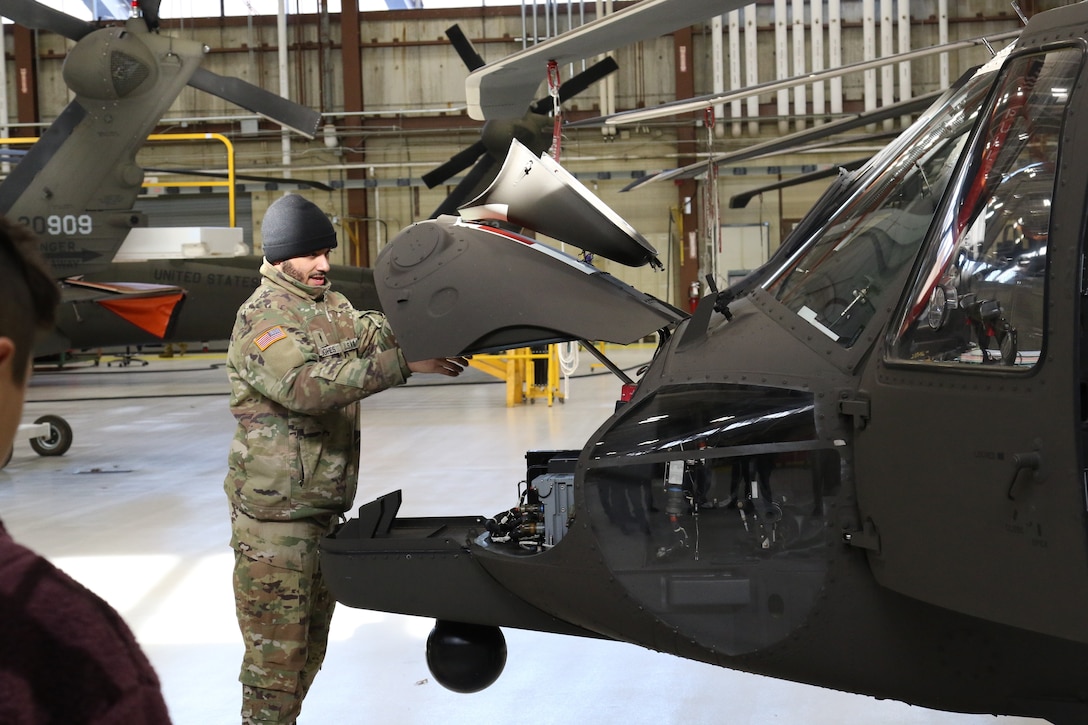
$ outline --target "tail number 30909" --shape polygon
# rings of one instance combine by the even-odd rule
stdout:
[[[69,235],[90,235],[93,230],[93,221],[91,215],[87,214],[79,215],[57,215],[26,217],[20,217],[19,222],[31,228],[36,234],[52,236]]]

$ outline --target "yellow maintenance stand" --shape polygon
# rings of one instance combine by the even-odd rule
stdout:
[[[549,407],[556,400],[565,402],[565,396],[560,391],[560,369],[557,346],[549,345],[544,348],[521,348],[496,354],[476,354],[470,360],[471,366],[506,382],[506,403],[509,408],[526,402],[533,403],[538,398],[545,398]]]

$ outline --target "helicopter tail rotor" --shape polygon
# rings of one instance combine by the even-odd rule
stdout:
[[[467,169],[471,169],[451,192],[443,203],[431,214],[431,219],[443,214],[456,214],[457,207],[479,194],[491,181],[504,161],[511,142],[514,138],[536,153],[547,150],[552,144],[552,124],[546,121],[554,109],[554,98],[548,96],[532,102],[521,119],[508,119],[487,122],[481,131],[481,138],[421,177],[428,188],[435,188]],[[619,68],[614,58],[607,57],[560,84],[557,90],[559,103],[564,103]],[[458,25],[454,25],[446,30],[447,37],[470,72],[486,64]]]

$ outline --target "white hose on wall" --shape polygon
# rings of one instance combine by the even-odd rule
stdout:
[[[560,371],[563,377],[563,398],[568,400],[569,392],[569,378],[578,368],[580,355],[579,342],[565,342],[558,345],[558,358],[560,366]]]

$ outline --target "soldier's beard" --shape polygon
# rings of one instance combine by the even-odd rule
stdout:
[[[301,271],[292,264],[290,260],[285,260],[281,265],[281,271],[288,276],[308,286],[315,286],[309,279],[305,277]],[[325,280],[323,277],[322,284]]]
[[[302,283],[306,283],[306,280],[302,276],[301,272],[291,264],[290,260],[285,260],[281,266],[281,271],[288,276]]]

